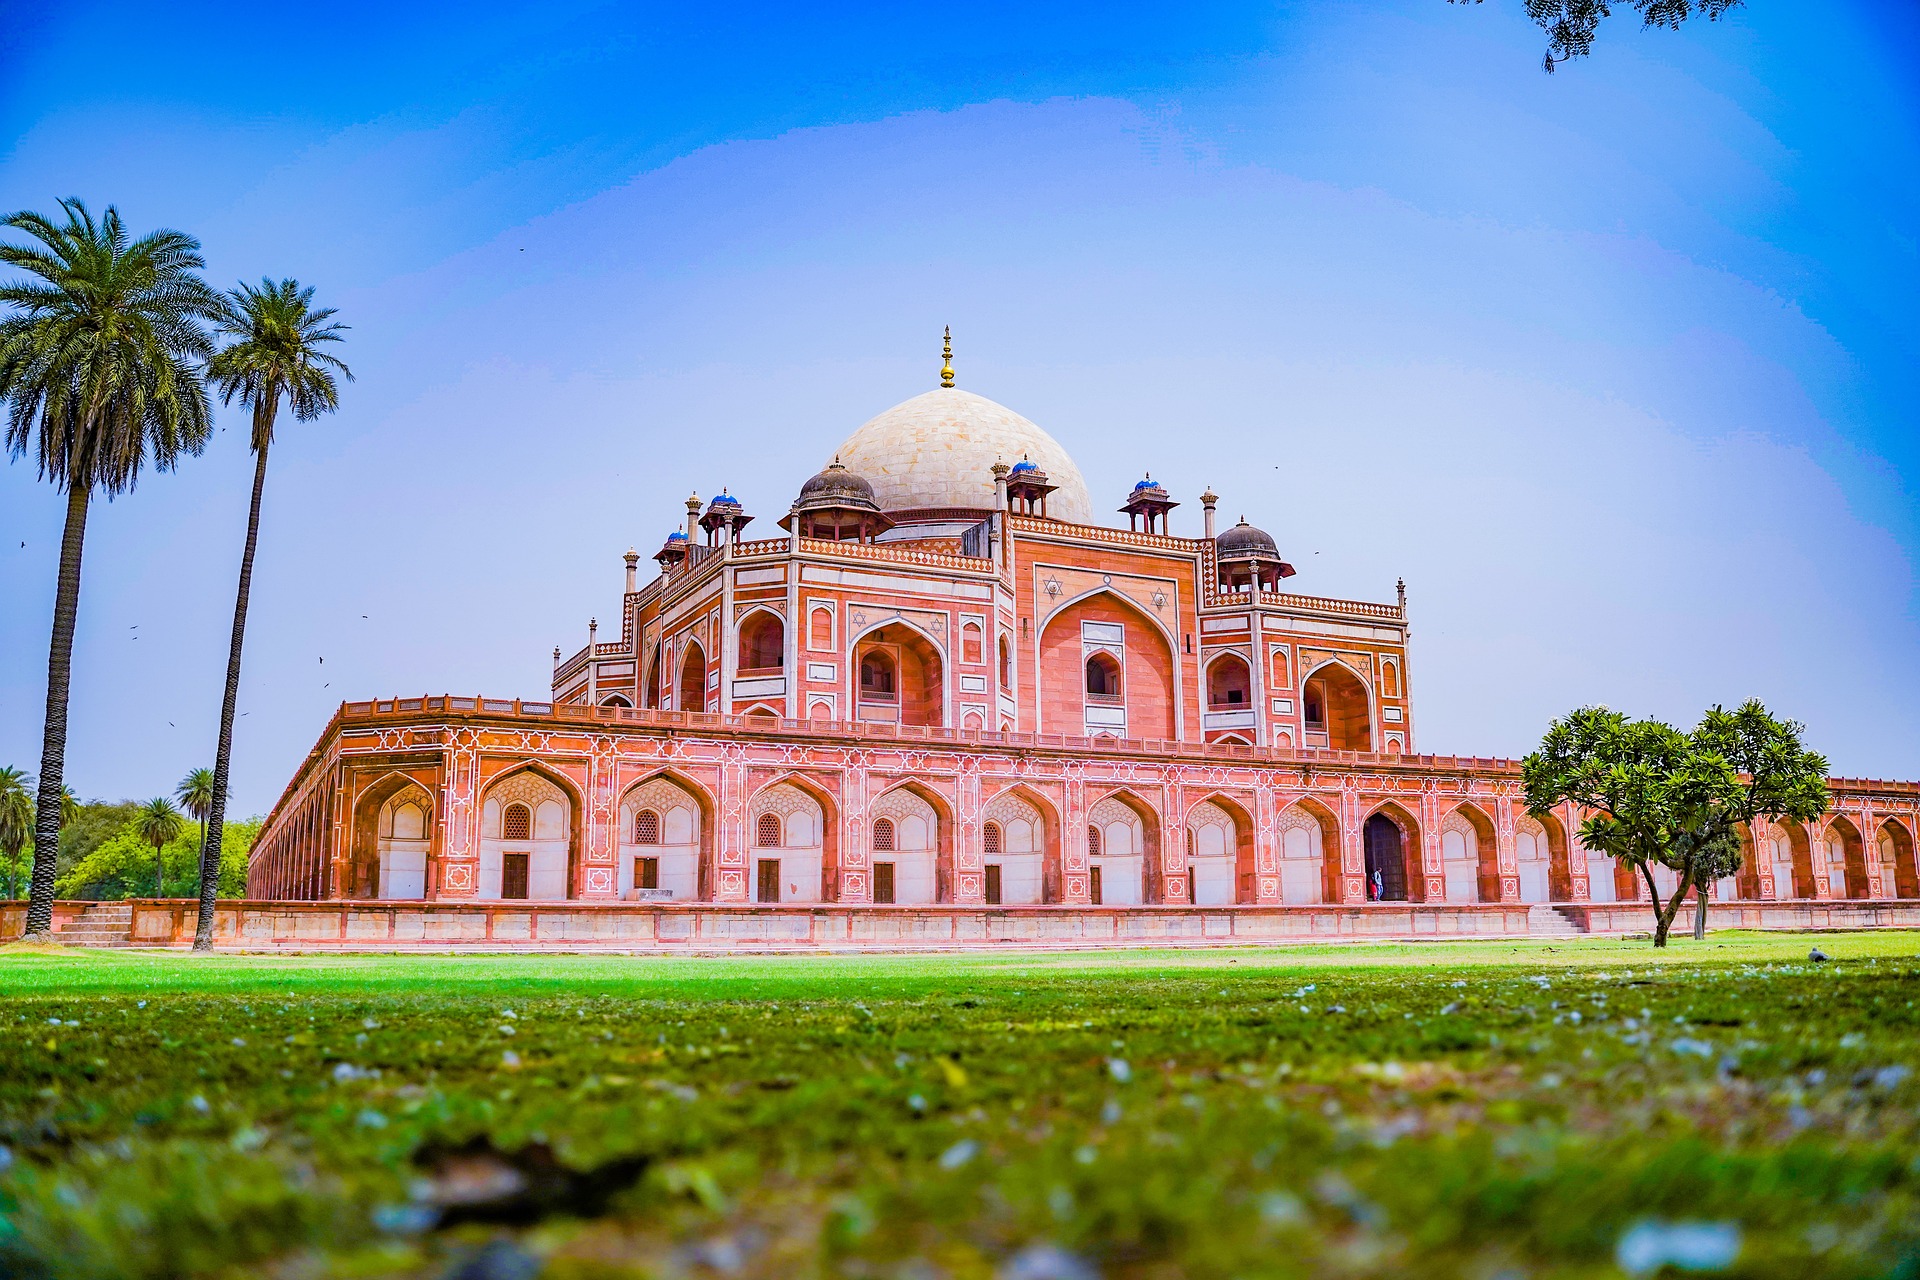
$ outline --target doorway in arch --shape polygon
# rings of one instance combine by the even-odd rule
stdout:
[[[1391,819],[1382,814],[1375,814],[1367,820],[1364,829],[1365,861],[1369,898],[1374,897],[1376,884],[1378,901],[1406,901],[1408,897],[1405,857],[1400,829]]]

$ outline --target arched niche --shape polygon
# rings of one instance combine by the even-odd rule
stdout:
[[[347,876],[343,896],[355,900],[385,899],[414,900],[429,898],[435,890],[434,805],[428,789],[411,774],[392,772],[373,780],[355,797]]]
[[[1877,832],[1877,843],[1880,854],[1883,882],[1890,879],[1892,896],[1904,899],[1920,898],[1920,866],[1916,866],[1915,840],[1911,831],[1897,819],[1889,818],[1882,822]]]
[[[1811,899],[1817,896],[1811,853],[1811,841],[1805,828],[1793,819],[1778,819],[1771,824],[1770,842],[1777,896],[1782,898]]]
[[[693,781],[671,774],[656,774],[629,787],[622,797],[619,812],[619,862],[616,890],[622,900],[704,901],[713,897],[714,869],[711,797]]]
[[[578,799],[568,784],[537,765],[522,765],[498,776],[487,785],[482,799],[478,897],[484,900],[556,901],[579,895]],[[524,825],[508,821],[510,811],[523,810],[527,817]]]
[[[1019,905],[1063,901],[1059,826],[1053,807],[1043,795],[1018,786],[996,795],[983,809],[983,867],[999,867],[1000,904]],[[998,849],[987,849],[987,831],[998,832]]]
[[[1341,844],[1337,817],[1328,807],[1311,798],[1302,798],[1282,810],[1276,822],[1282,902],[1293,906],[1342,901],[1340,856]]]
[[[1441,850],[1447,902],[1500,902],[1500,878],[1495,831],[1489,815],[1470,802],[1462,802],[1446,814],[1441,823]]]
[[[1874,896],[1862,837],[1854,823],[1843,815],[1834,815],[1826,823],[1827,862],[1831,879],[1831,892],[1835,898],[1866,899]]]
[[[1172,740],[1178,738],[1175,689],[1175,651],[1171,639],[1156,620],[1117,592],[1101,588],[1064,605],[1043,622],[1038,639],[1037,730],[1083,736],[1101,734],[1129,738]],[[1113,655],[1121,672],[1119,698],[1088,693],[1088,660],[1101,651]]]
[[[952,825],[945,802],[933,791],[914,783],[902,783],[881,794],[869,808],[870,881],[873,901],[911,906],[953,901],[955,884]],[[889,837],[883,841],[878,838],[884,822]],[[891,874],[881,872],[883,862],[893,867]]]
[[[1245,658],[1236,652],[1223,652],[1212,659],[1206,670],[1207,707],[1211,711],[1238,711],[1252,709],[1252,689],[1251,670]]]
[[[1371,699],[1365,684],[1354,671],[1338,661],[1329,661],[1315,668],[1302,684],[1302,695],[1307,747],[1320,746],[1335,750],[1372,751],[1372,714]]]
[[[850,647],[849,671],[857,721],[935,727],[945,724],[945,662],[940,648],[930,637],[905,621],[897,620],[874,627],[856,638]]]
[[[774,675],[784,668],[785,634],[784,620],[777,614],[767,609],[754,609],[739,622],[738,639],[738,654],[739,674],[744,677]]]
[[[1186,817],[1189,901],[1202,906],[1257,902],[1258,898],[1253,820],[1246,808],[1233,798],[1216,793],[1191,806]]]
[[[707,661],[704,648],[697,639],[687,643],[681,658],[675,709],[683,711],[702,712],[707,711]]]
[[[839,885],[837,821],[830,799],[818,787],[796,776],[789,776],[765,785],[749,800],[747,830],[751,842],[748,893],[751,901],[814,903],[836,899]]]
[[[1092,895],[1099,904],[1122,906],[1160,901],[1161,853],[1161,831],[1157,813],[1143,800],[1127,791],[1117,791],[1096,801],[1089,809],[1088,825],[1098,833],[1099,854],[1089,856],[1089,875],[1100,891]]]

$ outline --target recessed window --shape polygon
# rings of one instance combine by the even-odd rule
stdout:
[[[778,815],[770,813],[761,814],[757,821],[756,838],[757,847],[770,848],[779,847],[781,843],[781,825]]]
[[[873,829],[873,849],[882,852],[891,852],[895,850],[896,832],[894,824],[890,819],[880,818],[875,823]]]
[[[525,840],[531,837],[531,811],[525,804],[515,803],[508,805],[503,814],[502,825],[502,838],[508,840]]]
[[[1002,829],[998,823],[988,822],[983,829],[983,853],[990,855],[998,855],[1002,853],[1003,847],[1003,836]]]
[[[1089,825],[1087,829],[1088,849],[1089,856],[1101,856],[1102,846],[1102,834],[1097,826]]]
[[[860,687],[862,700],[878,702],[893,702],[896,697],[895,665],[890,655],[879,651],[872,651],[862,657],[860,668]]]
[[[643,809],[635,815],[633,843],[641,845],[654,845],[660,843],[660,816],[655,810]]]
[[[1121,670],[1119,662],[1111,655],[1106,653],[1095,653],[1087,659],[1085,668],[1086,692],[1094,697],[1118,697],[1121,692]]]

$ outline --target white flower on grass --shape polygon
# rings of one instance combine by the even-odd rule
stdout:
[[[356,1122],[359,1127],[375,1129],[381,1129],[387,1127],[388,1119],[380,1111],[369,1109],[364,1109],[357,1115]]]
[[[212,1108],[204,1096],[196,1094],[188,1100],[188,1104],[193,1110],[201,1114],[208,1114]]]
[[[1131,1080],[1131,1071],[1130,1064],[1124,1059],[1115,1057],[1107,1060],[1107,1070],[1112,1079],[1119,1083],[1125,1084]]]
[[[521,1060],[518,1054],[511,1050],[502,1052],[501,1065],[504,1069],[517,1070],[521,1064]]]
[[[1719,1271],[1731,1266],[1739,1256],[1742,1240],[1741,1229],[1737,1223],[1685,1221],[1671,1223],[1648,1219],[1636,1223],[1621,1236],[1616,1248],[1616,1263],[1630,1275],[1653,1275],[1668,1265],[1683,1271]]]
[[[997,1272],[997,1280],[1099,1280],[1099,1272],[1090,1264],[1078,1256],[1051,1244],[1036,1244],[1025,1247],[1004,1263]]]
[[[955,1170],[970,1162],[979,1151],[978,1143],[971,1139],[962,1139],[951,1146],[939,1157],[938,1162],[943,1170]]]

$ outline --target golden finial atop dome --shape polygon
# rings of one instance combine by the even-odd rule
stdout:
[[[954,387],[954,370],[952,366],[951,335],[951,328],[947,325],[943,337],[943,366],[941,370],[941,387],[950,388]]]

